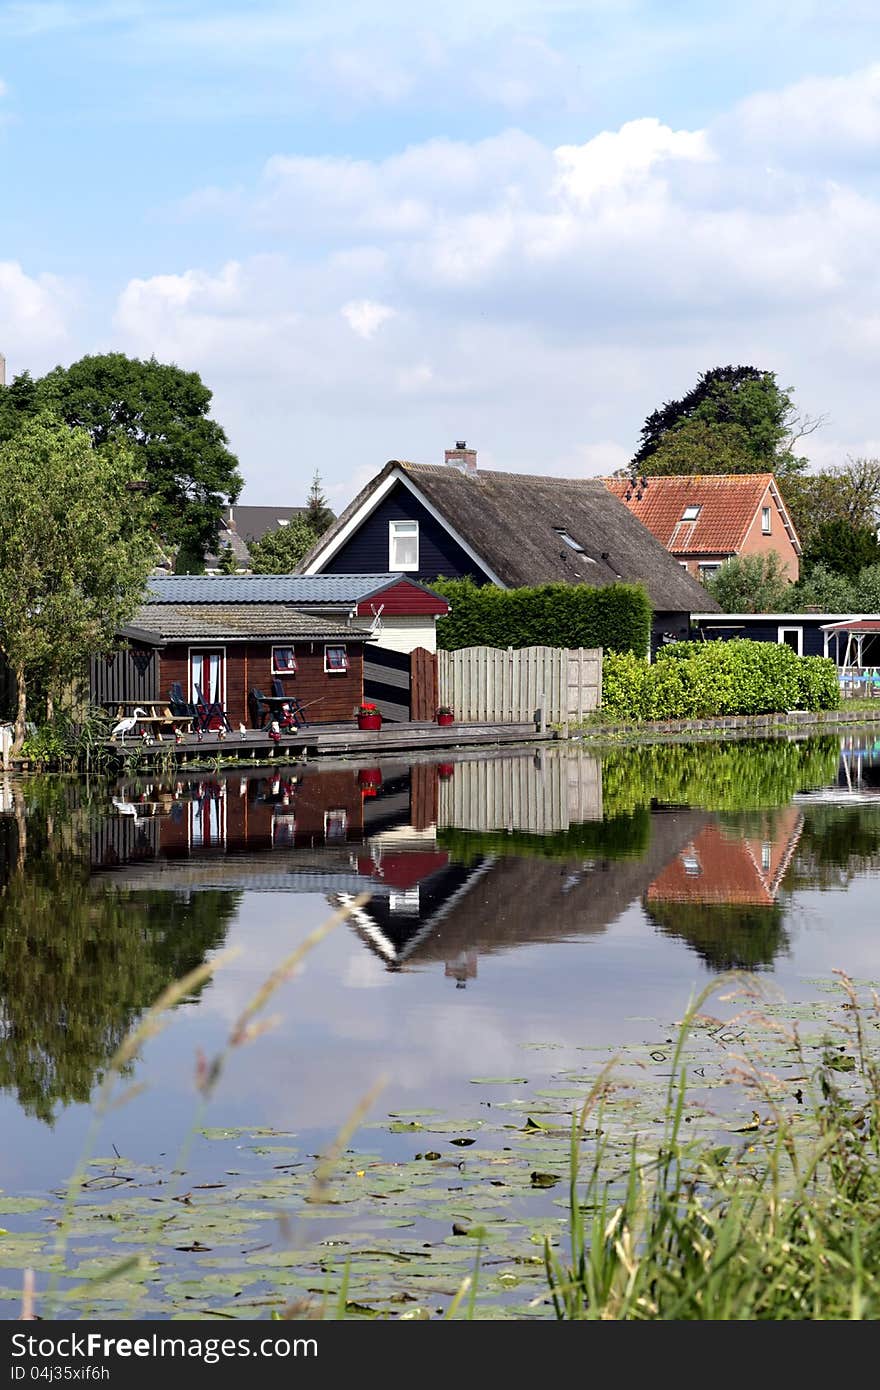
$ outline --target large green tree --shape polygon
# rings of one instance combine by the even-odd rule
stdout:
[[[14,750],[24,741],[29,686],[36,677],[55,695],[82,670],[89,655],[108,647],[118,627],[130,618],[142,596],[147,575],[158,555],[149,500],[143,490],[138,458],[121,440],[96,449],[84,429],[73,430],[52,416],[40,415],[27,419],[11,441],[0,447],[0,646],[17,681],[18,697]]]
[[[668,401],[646,418],[632,465],[641,473],[650,474],[774,472],[782,476],[801,471],[808,462],[794,453],[799,440],[822,422],[799,418],[789,391],[779,386],[774,373],[749,366],[728,365],[703,372],[694,387],[681,398]]]
[[[792,600],[793,586],[776,550],[760,554],[740,556],[727,561],[713,578],[706,581],[706,589],[717,601],[724,612],[759,613],[784,611]]]
[[[294,572],[303,558],[313,546],[319,535],[310,524],[307,514],[301,514],[291,519],[287,524],[267,533],[258,541],[249,546],[252,572],[256,574],[278,574]]]
[[[158,523],[162,536],[171,548],[182,545],[202,556],[216,546],[217,528],[227,502],[236,500],[243,483],[223,429],[209,414],[212,394],[196,372],[188,372],[175,365],[130,358],[120,352],[84,357],[66,368],[59,366],[36,382],[25,374],[0,391],[0,443],[13,437],[24,420],[39,410],[48,409],[71,426],[85,429],[96,447],[124,437],[136,455],[150,494],[156,499]]]
[[[843,464],[813,472],[787,477],[784,486],[784,500],[803,547],[808,551],[818,531],[824,524],[840,521],[853,528],[876,530],[880,513],[880,459],[864,457],[849,457]]]
[[[855,580],[864,568],[880,563],[880,550],[875,527],[858,527],[842,518],[823,522],[813,534],[809,546],[805,549],[804,561],[807,571],[820,564],[831,570]]]

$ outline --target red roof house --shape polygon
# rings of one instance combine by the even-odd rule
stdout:
[[[725,561],[735,556],[777,551],[792,583],[798,580],[801,546],[772,473],[758,474],[648,477],[645,481],[613,478],[605,479],[606,485],[695,578],[711,578]]]

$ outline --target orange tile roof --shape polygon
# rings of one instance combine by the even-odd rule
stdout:
[[[607,478],[606,485],[669,551],[677,555],[698,554],[726,555],[738,553],[768,488],[775,481],[771,473],[733,475],[665,476],[647,478],[647,488],[636,487],[632,490],[628,479]],[[699,506],[697,519],[688,522],[681,520],[688,506]],[[627,502],[626,491],[632,491],[631,499]]]

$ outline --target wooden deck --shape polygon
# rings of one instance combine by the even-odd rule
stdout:
[[[546,742],[557,737],[553,730],[538,731],[534,722],[510,724],[472,723],[440,727],[434,721],[388,722],[379,731],[361,730],[354,723],[313,725],[284,733],[277,744],[272,742],[265,731],[248,730],[244,733],[228,733],[221,739],[214,733],[204,733],[202,740],[187,735],[178,743],[167,738],[150,744],[139,738],[107,742],[123,761],[137,755],[138,760],[171,756],[180,761],[210,759],[219,755],[222,759],[292,758],[350,754],[380,756],[393,751],[449,750],[462,747]]]

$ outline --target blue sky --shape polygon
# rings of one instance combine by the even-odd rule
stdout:
[[[609,470],[630,456],[644,415],[713,364],[745,360],[776,371],[806,413],[829,417],[809,445],[817,464],[880,450],[875,404],[880,347],[877,246],[880,229],[880,25],[873,0],[686,3],[682,0],[435,0],[430,7],[390,0],[314,4],[188,0],[0,3],[0,344],[12,373],[111,348],[178,361],[207,380],[246,477],[245,501],[298,503],[316,465],[337,507],[389,456],[434,462],[457,436],[476,445],[482,465],[578,476]]]

